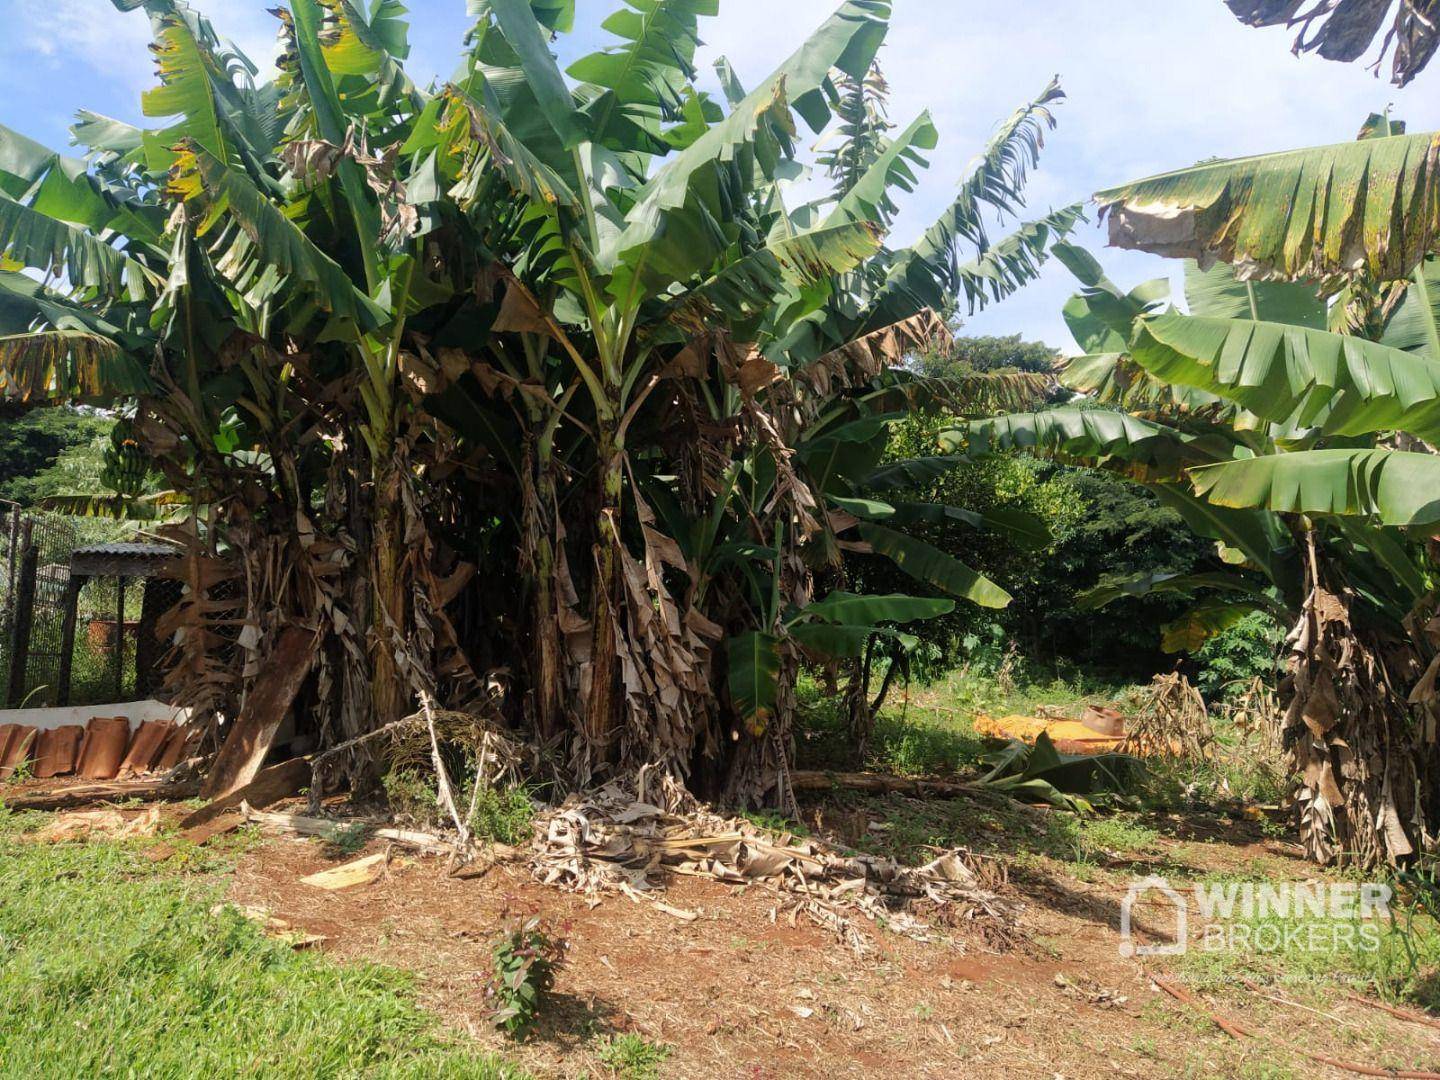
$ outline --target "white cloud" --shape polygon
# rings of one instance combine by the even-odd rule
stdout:
[[[924,107],[932,110],[943,139],[918,192],[907,200],[895,232],[899,241],[914,236],[941,212],[959,179],[996,124],[1058,72],[1070,98],[1056,110],[1060,122],[1028,191],[1033,215],[1087,197],[1097,189],[1217,156],[1231,157],[1348,140],[1368,113],[1390,105],[1418,131],[1440,128],[1439,70],[1428,71],[1403,92],[1377,80],[1361,66],[1291,56],[1286,31],[1257,31],[1239,25],[1220,0],[898,0],[882,60],[892,89],[892,118],[903,125]],[[712,53],[725,52],[751,84],[766,75],[835,9],[831,0],[726,0],[721,17],[703,32]],[[1024,332],[1062,346],[1070,342],[1058,312],[1075,285],[1064,268],[1052,267],[1040,283],[970,321],[974,333]],[[1092,227],[1080,239],[1096,250],[1116,280],[1127,285],[1173,272],[1173,264],[1147,256],[1100,250],[1104,236]]]
[[[153,59],[147,47],[151,40],[150,22],[143,11],[121,12],[106,0],[9,0],[9,25],[17,34],[3,50],[12,66],[28,55],[41,58],[41,63],[51,71],[71,70],[79,63],[137,95],[154,83]],[[264,71],[271,66],[278,52],[276,19],[266,11],[267,4],[253,0],[207,0],[197,6],[209,17],[220,37],[231,40]],[[129,103],[113,111],[132,111]]]

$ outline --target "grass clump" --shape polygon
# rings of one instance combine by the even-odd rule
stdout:
[[[369,826],[362,822],[334,826],[324,838],[327,851],[332,857],[344,857],[356,854],[365,847],[369,837]]]
[[[0,1076],[460,1076],[511,1080],[521,1075],[496,1057],[473,1050],[441,1035],[436,1021],[418,1005],[409,976],[379,965],[339,965],[317,954],[297,953],[227,907],[210,914],[224,894],[219,877],[183,873],[142,857],[146,843],[25,844],[20,835],[46,820],[44,816],[0,813],[0,1032]]]
[[[476,837],[510,845],[518,845],[531,839],[535,814],[535,808],[529,792],[522,787],[492,788],[480,789],[475,801],[475,811],[468,823]]]
[[[1154,829],[1122,816],[1088,818],[1078,822],[1079,843],[1082,849],[1093,855],[1105,854],[1124,855],[1148,854],[1155,851],[1161,835]]]
[[[1440,922],[1403,893],[1392,902],[1389,917],[1333,919],[1327,915],[1283,916],[1265,913],[1240,913],[1232,920],[1223,947],[1191,948],[1182,960],[1182,972],[1200,989],[1223,989],[1242,977],[1316,989],[1335,987],[1373,993],[1392,1002],[1412,1002],[1433,1013],[1440,1013]],[[1239,883],[1264,884],[1268,879],[1243,874]],[[1211,875],[1204,880],[1212,885],[1229,881],[1224,875]]]
[[[605,1067],[623,1080],[656,1080],[660,1075],[660,1066],[672,1055],[669,1047],[649,1042],[634,1033],[608,1037],[600,1046],[598,1057]]]

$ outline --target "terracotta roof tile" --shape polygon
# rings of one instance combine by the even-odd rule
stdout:
[[[34,749],[37,731],[34,727],[15,724],[0,725],[0,781],[9,780],[18,768],[30,760]]]
[[[39,732],[36,742],[34,777],[43,779],[67,775],[74,772],[85,730],[80,725],[69,725]]]
[[[150,773],[165,749],[173,727],[168,721],[144,721],[131,739],[129,749],[119,769],[119,777],[123,778]]]
[[[152,769],[159,774],[166,772],[184,760],[192,746],[198,743],[201,733],[200,728],[177,723],[172,728],[165,745]]]
[[[77,769],[82,778],[92,780],[111,780],[117,776],[130,741],[130,721],[124,717],[94,717],[88,722],[80,749]]]

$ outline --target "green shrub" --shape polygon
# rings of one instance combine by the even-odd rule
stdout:
[[[487,787],[479,791],[475,804],[475,811],[468,823],[476,837],[510,845],[520,844],[531,839],[535,809],[529,793],[525,788],[511,787],[498,789]]]
[[[364,848],[369,838],[369,826],[362,822],[343,825],[337,824],[324,838],[327,848],[336,856],[342,857],[355,854]]]
[[[493,788],[487,785],[475,793],[473,773],[456,779],[457,800],[461,808],[468,808],[474,798],[474,811],[468,823],[477,838],[513,845],[522,843],[530,839],[535,812],[530,791],[520,787]],[[412,768],[393,770],[384,777],[383,784],[391,810],[397,819],[423,828],[452,827],[452,821],[441,813],[437,789],[432,774]]]
[[[1262,613],[1253,613],[1207,642],[1193,657],[1198,668],[1196,685],[1208,701],[1218,701],[1238,694],[1256,677],[1271,681],[1279,675],[1279,654],[1286,633],[1271,617]]]
[[[382,782],[391,811],[397,820],[422,828],[434,827],[439,821],[438,797],[433,781],[428,777],[413,769],[395,769],[385,775]]]

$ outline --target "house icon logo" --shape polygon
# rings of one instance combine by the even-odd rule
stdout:
[[[1170,956],[1183,955],[1188,949],[1188,904],[1186,898],[1171,886],[1166,878],[1153,876],[1132,882],[1121,904],[1120,953],[1125,958],[1144,956]],[[1175,915],[1174,941],[1167,944],[1147,944],[1136,941],[1134,930],[1134,909],[1153,895],[1159,905],[1173,908]]]

